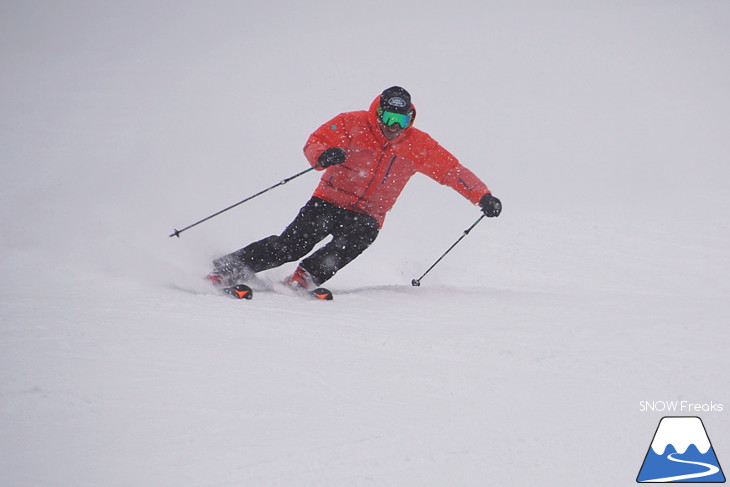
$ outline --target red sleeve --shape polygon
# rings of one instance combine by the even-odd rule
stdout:
[[[450,187],[476,205],[484,194],[490,193],[489,188],[471,171],[460,164],[458,160],[450,153],[429,137],[427,144],[429,147],[426,153],[426,157],[419,171],[443,185]]]
[[[335,147],[347,148],[349,139],[349,135],[346,127],[344,114],[340,114],[318,128],[315,132],[311,134],[303,149],[306,158],[312,166],[316,165],[319,157],[325,149]]]

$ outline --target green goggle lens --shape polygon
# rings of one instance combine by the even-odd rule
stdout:
[[[388,126],[392,126],[397,123],[400,127],[404,129],[410,125],[412,118],[411,114],[403,114],[387,111],[381,111],[380,118],[383,123]]]

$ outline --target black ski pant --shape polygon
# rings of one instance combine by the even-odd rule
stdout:
[[[321,241],[331,234],[332,240],[302,261],[300,265],[310,273],[316,284],[321,284],[331,278],[335,273],[354,259],[373,243],[379,232],[379,226],[377,220],[371,216],[342,208],[313,196],[301,209],[296,217],[281,234],[267,237],[214,261],[215,267],[230,270],[243,270],[255,273],[280,266],[285,263],[298,260],[306,255]]]

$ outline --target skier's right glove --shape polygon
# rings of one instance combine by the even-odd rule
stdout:
[[[337,147],[325,149],[318,159],[319,165],[324,168],[343,163],[346,159],[346,154],[344,149]]]
[[[500,200],[489,193],[487,193],[480,199],[479,204],[482,209],[483,213],[488,217],[498,217],[502,209],[502,205]]]

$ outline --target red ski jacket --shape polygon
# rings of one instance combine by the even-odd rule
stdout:
[[[347,158],[344,163],[326,168],[313,195],[340,207],[373,216],[381,227],[386,214],[393,206],[409,179],[417,172],[424,174],[441,184],[451,187],[476,205],[483,195],[490,192],[487,186],[467,168],[463,167],[455,157],[442,147],[429,135],[409,125],[396,140],[389,141],[381,132],[376,112],[380,99],[379,95],[371,105],[369,110],[342,113],[318,128],[309,138],[304,148],[305,155],[312,166],[317,164],[317,159],[326,148],[339,147],[346,151]]]

